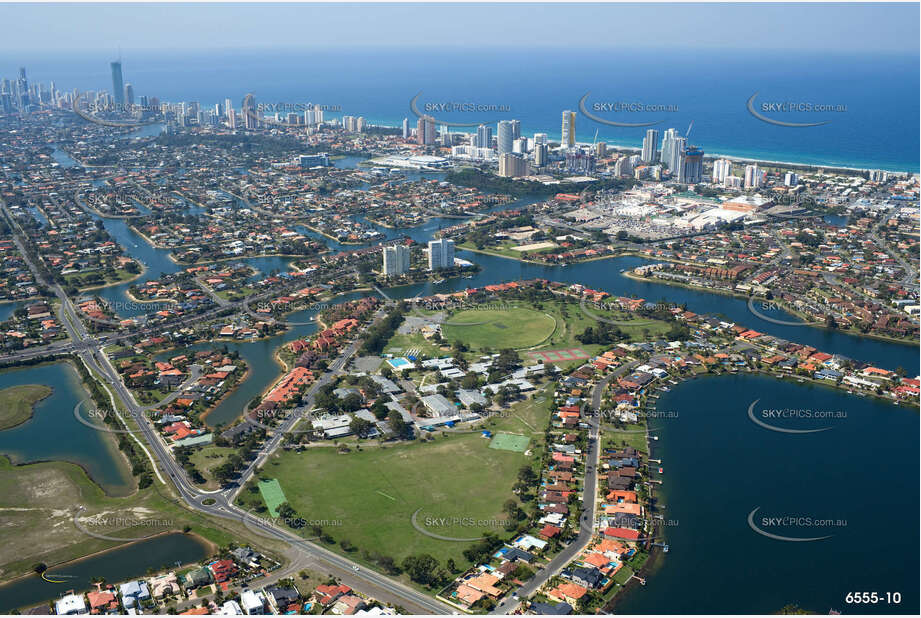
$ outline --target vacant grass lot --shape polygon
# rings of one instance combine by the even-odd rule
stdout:
[[[32,416],[35,403],[51,395],[52,389],[45,385],[27,384],[14,386],[0,390],[0,430],[12,428],[29,420]]]
[[[452,557],[458,566],[468,565],[461,552],[472,543],[439,540],[421,533],[411,525],[411,516],[420,508],[417,521],[421,526],[439,535],[473,540],[488,532],[504,534],[503,502],[513,497],[512,488],[520,467],[532,462],[522,454],[488,449],[489,442],[476,432],[444,436],[437,434],[434,442],[420,442],[383,448],[373,447],[338,455],[335,448],[311,448],[302,453],[286,452],[274,457],[263,469],[264,477],[278,479],[292,507],[306,520],[326,520],[325,530],[339,543],[344,538],[359,549],[351,555],[359,559],[361,549],[390,555],[398,562],[410,554],[428,553],[443,562]],[[259,494],[245,490],[241,496],[249,508],[262,502]],[[433,523],[432,518],[448,518],[445,522]]]
[[[603,434],[604,439],[603,444],[605,448],[614,448],[619,449],[628,446],[632,447],[641,452],[645,453],[648,448],[643,424],[628,424],[620,430],[612,424],[603,424]]]
[[[220,484],[214,478],[213,470],[224,464],[229,456],[238,450],[231,447],[220,447],[212,444],[194,449],[191,454],[190,459],[198,470],[206,480],[203,489],[212,490],[220,488]]]
[[[78,507],[86,507],[81,515],[82,521],[94,521],[99,517],[111,520],[112,524],[87,526],[97,533],[123,538],[141,538],[169,530],[182,531],[185,527],[217,544],[225,544],[233,540],[240,542],[253,535],[236,522],[210,522],[201,515],[189,510],[159,483],[124,498],[109,497],[76,465],[64,462],[47,462],[15,466],[5,457],[0,456],[0,580],[6,581],[31,571],[33,565],[41,561],[50,566],[124,544],[90,537],[75,527],[73,517]],[[169,526],[125,525],[125,520],[145,522],[150,520],[169,521]]]
[[[442,326],[443,335],[450,343],[459,340],[476,350],[486,349],[497,350],[507,348],[525,348],[542,344],[556,329],[556,320],[549,315],[534,309],[511,306],[507,309],[465,310],[452,315]]]

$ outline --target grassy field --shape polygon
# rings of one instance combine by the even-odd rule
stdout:
[[[190,510],[166,488],[158,483],[127,497],[115,498],[106,495],[78,466],[63,462],[47,462],[15,466],[5,457],[0,457],[0,580],[6,581],[31,571],[33,565],[41,561],[50,566],[116,547],[124,543],[98,539],[87,535],[74,525],[73,517],[78,507],[86,507],[80,516],[83,521],[96,521],[99,516],[111,521],[111,525],[96,524],[89,526],[96,533],[124,538],[141,538],[170,530],[182,531],[186,528],[217,545],[226,544],[233,540],[242,541],[251,537],[271,550],[278,551],[282,547],[265,545],[264,540],[248,532],[242,525],[232,521],[211,522],[196,512]],[[152,526],[146,523],[131,524],[126,522],[147,522],[152,520],[169,522],[162,525]]]
[[[333,447],[311,448],[302,453],[286,452],[275,456],[263,469],[263,477],[278,479],[291,505],[306,520],[327,520],[324,530],[334,538],[337,544],[329,547],[345,554],[338,542],[345,538],[359,549],[347,555],[361,561],[361,550],[367,550],[391,556],[398,562],[407,555],[428,552],[443,562],[451,557],[460,568],[468,565],[461,552],[472,543],[445,541],[426,536],[412,527],[411,516],[418,508],[417,524],[439,535],[460,538],[475,538],[488,531],[504,535],[502,504],[513,496],[511,490],[521,466],[530,465],[536,470],[548,419],[553,383],[541,387],[533,398],[518,402],[486,420],[482,427],[494,432],[507,431],[530,436],[533,456],[489,448],[490,441],[481,437],[479,431],[449,435],[435,431],[435,441],[386,447],[366,446],[361,450],[339,455]],[[259,492],[246,488],[239,501],[250,510],[264,505]],[[501,520],[481,527],[452,519],[465,517],[480,520]],[[434,522],[432,518],[452,518],[450,522]]]
[[[214,478],[212,470],[224,464],[230,454],[234,453],[237,449],[230,447],[221,447],[211,444],[193,450],[190,459],[197,469],[207,481],[202,487],[208,490],[218,489],[220,485]]]
[[[441,345],[428,341],[421,333],[401,334],[398,333],[393,336],[384,347],[384,352],[391,353],[391,351],[397,348],[401,349],[400,355],[406,354],[410,350],[419,350],[421,354],[436,358],[450,353],[450,346],[444,346],[443,350]]]
[[[603,444],[604,448],[622,448],[626,446],[630,446],[643,453],[647,452],[647,446],[644,428],[643,424],[632,424],[627,426],[623,429],[617,429],[613,425],[605,424],[602,426],[604,439]]]
[[[47,397],[52,393],[52,389],[45,385],[29,384],[14,386],[0,390],[0,430],[8,429],[24,423],[32,417],[34,407],[37,402]]]
[[[344,538],[359,549],[379,552],[400,561],[410,554],[428,553],[442,561],[452,558],[458,566],[468,565],[461,552],[472,543],[440,540],[424,534],[413,528],[411,517],[418,509],[417,524],[438,535],[467,539],[477,539],[486,532],[503,533],[503,503],[513,496],[512,489],[519,467],[533,462],[522,454],[488,448],[489,442],[477,433],[464,433],[445,437],[437,433],[434,442],[421,442],[389,447],[369,447],[341,455],[333,448],[311,448],[302,453],[286,452],[276,456],[262,468],[264,478],[277,478],[294,510],[304,519],[325,521],[324,530],[339,543]],[[262,503],[260,495],[246,489],[240,496],[249,509]],[[445,522],[433,522],[433,518],[448,518]],[[360,550],[350,555],[360,559]],[[464,517],[475,521],[460,521]]]
[[[512,248],[517,246],[531,244],[531,241],[515,241],[508,240],[478,249],[474,243],[468,242],[464,242],[458,245],[458,249],[466,249],[514,259],[521,259],[524,253],[534,254],[555,252],[559,250],[559,246],[550,247],[542,249],[529,251],[519,251]]]
[[[536,346],[545,341],[556,329],[556,319],[543,312],[528,308],[511,306],[507,309],[488,309],[482,310],[470,309],[458,312],[442,324],[442,331],[445,339],[451,342],[459,339],[472,348],[497,350],[507,348],[515,349]]]

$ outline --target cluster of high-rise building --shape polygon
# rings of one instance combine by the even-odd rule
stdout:
[[[47,86],[41,83],[33,83],[28,80],[25,67],[19,69],[18,77],[14,79],[3,78],[0,82],[0,113],[8,114],[33,112],[43,107],[65,108],[72,106],[73,102],[79,95],[78,91],[63,92],[57,89],[54,81]]]
[[[383,247],[382,256],[382,273],[386,276],[399,276],[409,272],[411,265],[411,247],[401,244]],[[454,268],[455,245],[453,240],[443,238],[429,241],[427,246],[428,250],[428,270],[433,271]]]
[[[342,116],[342,125],[345,130],[353,133],[357,132],[359,133],[364,130],[365,122],[363,117],[356,117],[348,115]]]

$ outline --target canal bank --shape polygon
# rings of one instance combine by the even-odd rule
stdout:
[[[28,384],[42,384],[52,388],[52,394],[36,403],[32,418],[20,425],[0,432],[0,453],[8,457],[14,465],[46,461],[62,461],[77,465],[110,496],[118,497],[130,495],[136,488],[129,465],[115,443],[112,434],[98,431],[77,422],[72,412],[80,402],[90,400],[90,395],[83,385],[79,374],[70,362],[62,361],[0,372],[0,388]]]
[[[13,609],[27,607],[58,598],[70,590],[87,591],[93,586],[91,580],[102,577],[109,583],[128,581],[154,571],[159,571],[199,562],[209,556],[213,548],[210,543],[196,536],[175,532],[161,535],[133,543],[126,544],[70,562],[54,566],[45,573],[47,579],[37,574],[23,577],[6,584],[0,585],[0,611],[7,612]]]
[[[655,563],[645,586],[635,586],[616,599],[616,613],[659,614],[775,613],[790,603],[821,614],[833,609],[850,613],[918,613],[918,565],[910,550],[920,541],[915,517],[919,506],[916,484],[905,485],[900,472],[917,469],[919,420],[917,412],[823,388],[756,375],[726,375],[693,379],[672,387],[657,399],[658,418],[652,425],[654,457],[663,459],[663,485],[656,489],[662,515],[672,524],[663,529],[670,551]],[[777,421],[778,425],[799,429],[831,427],[831,429],[802,435],[767,430],[750,420],[747,408],[757,399],[757,407],[779,410],[844,411],[847,417]],[[901,592],[902,604],[885,606],[853,606],[845,603],[847,593],[863,590]],[[755,525],[778,536],[810,538],[829,536],[819,541],[782,541],[757,533],[747,519],[756,508]],[[790,518],[786,527],[771,527],[775,517]]]

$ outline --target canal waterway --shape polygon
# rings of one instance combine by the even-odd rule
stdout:
[[[178,533],[173,533],[121,546],[112,550],[53,568],[46,572],[47,579],[63,583],[52,583],[37,575],[26,577],[5,585],[0,585],[0,612],[7,612],[13,609],[35,605],[45,601],[59,598],[70,590],[85,591],[92,589],[92,579],[102,577],[109,583],[119,583],[143,576],[147,573],[191,563],[199,562],[208,556],[207,546],[194,536]]]
[[[656,527],[670,548],[644,586],[635,585],[615,607],[616,614],[773,614],[789,603],[822,615],[832,609],[845,613],[919,613],[918,523],[919,495],[917,482],[919,417],[917,411],[823,387],[750,374],[691,379],[662,394],[656,407],[658,418],[650,420],[654,458],[662,458],[664,486],[656,490],[664,507],[662,525]],[[747,409],[756,399],[755,417],[764,421],[764,410],[785,410],[795,418],[768,418],[769,423],[785,429],[831,429],[802,435],[767,430],[750,420]],[[902,604],[855,605],[846,603],[846,594],[857,591],[900,592]],[[777,540],[758,534],[748,524],[748,514],[758,507],[753,522],[768,533],[795,538],[830,537],[812,542]],[[814,418],[825,412],[843,412],[847,417]],[[784,527],[763,518],[791,517]],[[812,419],[793,411],[812,411]]]
[[[44,461],[67,461],[81,466],[93,481],[100,485],[108,494],[116,496],[126,495],[132,491],[134,486],[127,463],[109,434],[98,431],[79,423],[75,418],[73,412],[75,406],[90,397],[73,365],[66,362],[59,362],[27,368],[8,370],[0,373],[0,389],[25,384],[43,384],[52,388],[52,394],[36,403],[32,418],[17,426],[0,432],[0,454],[7,456],[16,464]]]

